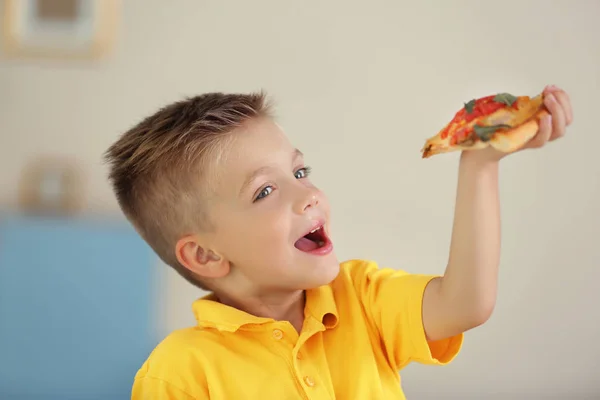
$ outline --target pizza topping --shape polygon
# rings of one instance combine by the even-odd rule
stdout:
[[[441,133],[441,138],[444,139],[449,135],[458,136],[451,139],[452,144],[460,143],[461,141],[466,140],[469,134],[473,132],[471,127],[467,133],[460,129],[463,125],[490,115],[503,108],[508,107],[517,108],[518,97],[508,93],[499,93],[495,95],[492,95],[470,100],[469,102],[465,103],[463,108],[457,112],[453,119]],[[492,135],[495,131],[502,126],[492,126],[486,127],[484,132],[481,125],[477,129],[482,135],[476,133],[480,140],[484,140]],[[463,131],[459,136],[457,130]]]
[[[517,97],[508,93],[500,93],[495,96],[493,100],[498,103],[502,103],[510,107],[511,106],[517,101]]]
[[[457,111],[453,119],[436,135],[428,139],[422,150],[424,159],[437,154],[459,150],[480,149],[490,145],[500,151],[507,152],[520,146],[534,134],[533,127],[523,125],[533,118],[538,118],[545,111],[543,101],[545,95],[541,94],[531,98],[527,96],[517,96],[504,92],[480,98],[476,98],[464,103],[464,107]],[[516,129],[523,126],[523,130]]]
[[[468,102],[464,104],[464,108],[467,114],[469,114],[473,113],[476,102],[476,101],[477,100],[473,99]]]
[[[497,130],[505,128],[511,128],[511,125],[502,124],[497,125],[485,126],[478,125],[474,125],[473,129],[478,138],[482,141],[485,142],[489,141]]]
[[[518,99],[517,97],[508,93],[500,93],[492,96],[488,96],[477,99],[473,99],[464,104],[464,108],[455,116],[455,119],[463,117],[468,121],[480,116],[488,115],[501,108],[506,106],[510,107],[513,106]]]

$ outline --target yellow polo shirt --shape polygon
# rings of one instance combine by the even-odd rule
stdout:
[[[132,400],[173,400],[208,399],[219,400],[264,399],[348,400],[359,399],[379,400],[404,399],[398,371],[412,361],[441,365],[448,363],[458,354],[463,340],[463,334],[431,343],[426,340],[422,323],[422,300],[424,289],[433,276],[409,274],[402,271],[380,268],[372,261],[352,260],[341,264],[340,274],[331,284],[306,292],[305,322],[299,335],[289,322],[256,317],[217,302],[210,296],[196,300],[192,306],[199,325],[173,332],[158,345],[137,373],[133,385]]]

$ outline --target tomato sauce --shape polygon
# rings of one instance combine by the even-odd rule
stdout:
[[[495,95],[489,95],[475,100],[471,113],[467,113],[466,106],[456,113],[453,119],[444,130],[441,134],[441,138],[445,139],[448,135],[451,129],[462,122],[469,123],[475,119],[489,115],[502,108],[509,107],[504,103],[494,101]],[[451,139],[451,146],[467,138],[471,131],[472,130],[465,126],[464,128],[459,128]],[[512,108],[517,109],[517,102],[515,101],[512,106]]]

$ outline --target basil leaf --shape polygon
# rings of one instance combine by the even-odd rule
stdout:
[[[487,126],[474,125],[474,131],[481,141],[486,142],[490,140],[495,132],[499,129],[506,128],[510,128],[510,125],[502,124],[497,125]]]
[[[464,107],[467,113],[467,114],[471,114],[473,111],[474,107],[476,103],[476,100],[474,99],[472,100],[471,100],[467,103],[464,104]]]
[[[495,102],[502,103],[508,106],[512,106],[517,100],[517,97],[508,93],[499,93],[493,99]]]

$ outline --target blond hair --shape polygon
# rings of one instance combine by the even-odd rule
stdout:
[[[190,271],[179,263],[175,254],[175,244],[182,236],[210,226],[210,219],[203,201],[203,192],[209,189],[200,183],[207,180],[207,169],[215,150],[231,132],[251,119],[270,115],[270,108],[266,101],[265,93],[248,94],[208,93],[169,104],[143,120],[122,135],[105,153],[105,160],[109,165],[109,179],[121,209],[140,235],[166,264],[172,267],[189,282],[201,288],[206,288]]]

